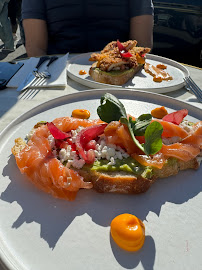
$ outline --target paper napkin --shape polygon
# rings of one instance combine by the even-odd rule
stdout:
[[[50,88],[59,87],[64,88],[67,84],[67,76],[66,69],[68,58],[69,52],[65,55],[60,57],[56,60],[49,66],[48,70],[51,74],[51,77],[47,79],[41,79],[33,83],[29,88]],[[39,60],[39,58],[31,57],[30,59],[22,61],[24,64],[23,66],[9,82],[6,87],[13,88],[17,88],[30,72],[34,69],[37,64]],[[46,61],[40,66],[39,71],[41,71],[45,70],[47,62],[49,61]]]

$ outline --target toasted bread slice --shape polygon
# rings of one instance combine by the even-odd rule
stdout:
[[[26,146],[26,142],[21,138],[20,137],[16,139],[15,140],[15,144],[12,148],[11,150],[13,155],[15,156],[16,155]]]
[[[93,184],[93,188],[98,192],[104,193],[109,192],[114,193],[133,194],[137,194],[146,192],[155,181],[159,178],[166,178],[173,175],[177,175],[180,170],[195,169],[199,168],[199,161],[195,158],[187,162],[182,161],[175,159],[171,162],[164,165],[162,169],[153,169],[153,176],[149,179],[145,178],[141,175],[136,176],[131,173],[116,171],[118,172],[94,171],[87,171],[82,169],[78,170],[79,174],[84,177],[85,182],[91,181]]]
[[[97,82],[114,85],[122,85],[124,84],[132,78],[133,78],[136,73],[141,69],[142,69],[143,65],[138,65],[138,66],[127,70],[121,71],[112,71],[114,70],[107,72],[108,71],[103,71],[100,69],[96,67],[96,63],[94,63],[91,68],[90,67],[89,73],[93,80],[94,80]]]
[[[137,194],[145,192],[149,189],[151,185],[156,179],[155,175],[150,179],[145,178],[140,175],[138,177],[131,173],[129,173],[121,171],[114,172],[98,171],[86,171],[82,169],[78,171],[81,176],[83,176],[85,181],[91,181],[93,184],[93,188],[98,192],[105,193],[109,192],[114,193]]]

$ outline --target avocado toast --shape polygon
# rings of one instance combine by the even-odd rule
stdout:
[[[48,123],[44,122],[34,128],[32,134],[27,143],[23,143],[23,139],[16,139],[16,143],[12,150],[21,173],[26,174],[31,181],[40,189],[51,194],[56,197],[70,200],[74,200],[77,193],[80,188],[93,188],[99,192],[131,193],[138,194],[146,191],[156,179],[166,177],[177,174],[181,170],[185,170],[190,168],[197,169],[200,165],[199,160],[202,144],[202,126],[201,122],[195,123],[186,123],[184,118],[188,112],[175,112],[179,123],[178,124],[164,120],[153,119],[150,113],[141,115],[137,118],[127,115],[123,104],[113,95],[106,93],[101,99],[101,103],[97,110],[100,119],[94,120],[81,119],[70,117],[60,117]]]

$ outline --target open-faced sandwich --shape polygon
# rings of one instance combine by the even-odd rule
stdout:
[[[101,104],[97,110],[99,117],[97,120],[91,120],[72,117],[65,117],[57,118],[51,122],[42,122],[36,125],[31,132],[27,142],[20,138],[15,140],[15,145],[12,149],[18,168],[40,189],[51,194],[55,197],[73,200],[80,188],[84,188],[88,189],[93,188],[99,192],[107,192],[133,194],[141,193],[146,191],[156,179],[178,174],[179,170],[185,170],[191,168],[196,169],[200,166],[199,158],[201,154],[202,142],[202,122],[195,123],[191,123],[184,119],[189,111],[184,109],[170,114],[161,109],[142,115],[137,118],[127,115],[123,104],[113,95],[106,93],[101,99]]]
[[[111,43],[107,44],[105,48],[99,53],[92,53],[91,57],[90,57],[89,61],[95,61],[89,71],[90,76],[96,81],[102,83],[116,85],[122,85],[126,83],[130,79],[142,68],[145,62],[145,55],[150,52],[150,48],[136,47],[137,41],[133,40],[129,40],[129,41],[122,43],[118,41],[112,41]]]

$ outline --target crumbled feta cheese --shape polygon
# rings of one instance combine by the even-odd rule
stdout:
[[[59,158],[62,164],[64,161],[71,160],[75,160],[73,159],[77,158],[77,156],[76,151],[72,151],[71,148],[71,147],[72,146],[68,145],[67,149],[63,148],[59,151]]]
[[[83,129],[85,128],[81,126],[80,126],[75,130],[71,130],[72,137],[71,138],[73,143],[77,142],[76,141],[77,134]]]
[[[162,140],[163,144],[168,145],[170,145],[181,141],[181,138],[177,136],[172,136],[174,137],[168,138],[162,137]]]
[[[93,155],[95,154],[95,159],[98,160],[102,159],[106,159],[109,161],[109,165],[115,165],[116,163],[116,159],[120,159],[121,160],[124,158],[126,158],[130,156],[119,146],[112,144],[107,145],[105,138],[101,137],[98,141],[96,145],[95,150],[92,149],[88,150],[94,152]],[[67,148],[61,148],[59,152],[58,157],[62,163],[66,162],[66,167],[70,168],[71,166],[75,168],[80,169],[84,166],[85,162],[85,161],[80,155],[75,152],[77,151],[72,151],[72,149],[70,145],[68,145]],[[80,126],[77,130],[73,130],[71,131],[72,135],[71,139],[73,144],[74,142],[75,144],[77,134],[84,128]],[[55,145],[55,142],[53,136],[52,138],[50,134],[49,138],[50,144]],[[55,154],[56,156],[56,152],[55,150]],[[85,150],[84,153],[86,153],[87,154]]]
[[[115,159],[113,160],[118,159],[123,160],[121,159],[126,158],[130,156],[119,146],[115,146],[117,145],[111,144],[107,145],[105,139],[100,139],[98,144],[96,145],[95,156],[97,159],[98,160],[102,158],[104,159],[111,160],[111,156],[112,157]]]
[[[192,130],[192,126],[190,124],[189,126],[189,121],[188,120],[184,120],[178,125],[186,131],[189,132]]]
[[[26,140],[30,140],[30,139],[35,132],[36,130],[37,129],[33,128],[32,129],[26,136]]]
[[[72,166],[78,169],[80,169],[84,166],[85,162],[84,159],[74,159],[72,163]]]
[[[55,147],[55,140],[53,136],[51,135],[49,135],[48,138],[49,143],[52,149],[53,148]]]
[[[111,161],[107,164],[112,166],[116,164],[114,157],[111,157],[110,160]]]
[[[122,160],[123,158],[122,153],[120,151],[116,151],[115,159],[116,158]]]

